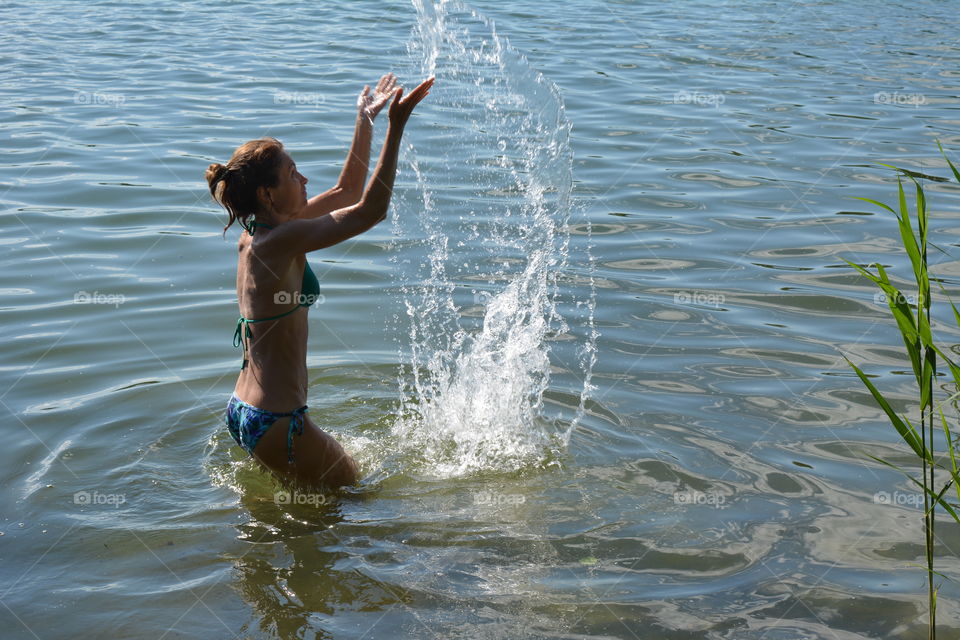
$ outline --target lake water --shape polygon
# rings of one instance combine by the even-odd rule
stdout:
[[[937,140],[956,158],[960,149],[960,56],[954,3],[607,1],[474,3],[384,2],[36,2],[0,5],[0,128],[6,153],[0,168],[2,295],[0,565],[0,620],[5,638],[507,638],[832,639],[925,637],[926,597],[920,512],[910,482],[868,455],[910,465],[909,455],[842,358],[848,355],[910,411],[910,369],[883,300],[842,261],[883,261],[901,280],[909,274],[892,219],[854,196],[894,201],[897,180],[879,161],[945,177]],[[317,193],[334,183],[350,141],[357,92],[392,69],[408,87],[432,70],[438,85],[410,120],[390,219],[356,239],[309,256],[324,297],[310,312],[310,413],[359,458],[365,483],[344,495],[283,494],[234,444],[221,423],[241,357],[232,346],[236,229],[221,235],[224,216],[209,198],[202,172],[245,140],[271,134],[284,142]],[[957,186],[929,182],[935,272],[957,285]],[[937,606],[943,637],[960,634],[960,588],[945,581]],[[938,522],[940,571],[960,578],[960,530]],[[940,335],[960,343],[946,316]]]

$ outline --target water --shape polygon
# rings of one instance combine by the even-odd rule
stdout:
[[[892,200],[895,184],[877,161],[946,176],[934,142],[960,150],[956,37],[951,4],[927,2],[878,10],[863,2],[574,3],[348,3],[7,3],[0,51],[0,121],[7,153],[0,169],[4,417],[0,611],[5,637],[662,638],[922,638],[925,609],[920,525],[909,482],[866,456],[910,464],[905,451],[841,358],[848,354],[909,409],[909,377],[883,303],[841,260],[883,260],[896,275],[909,273],[890,219],[851,196]],[[355,240],[310,256],[325,296],[310,318],[311,414],[358,455],[368,485],[346,497],[284,495],[236,449],[220,423],[241,357],[229,346],[235,317],[233,243],[202,182],[202,169],[248,138],[272,134],[283,140],[317,191],[334,183],[349,141],[356,92],[393,68],[407,85],[436,70],[438,85],[410,122],[391,219]],[[957,188],[930,183],[937,272],[956,285]],[[957,586],[946,582],[937,607],[945,638],[960,628]],[[938,523],[943,572],[957,578],[957,527]]]
[[[439,74],[444,81],[431,96],[434,108],[458,115],[460,126],[427,141],[424,164],[417,160],[413,164],[424,197],[413,210],[395,209],[393,232],[400,240],[393,261],[414,286],[405,288],[403,304],[410,321],[409,354],[400,360],[410,365],[399,381],[404,393],[400,418],[393,429],[400,446],[409,442],[436,476],[449,477],[493,470],[517,470],[539,465],[563,453],[581,416],[590,388],[596,333],[593,321],[595,291],[591,285],[578,300],[579,290],[563,299],[561,279],[567,271],[570,234],[572,170],[569,128],[557,90],[496,33],[493,25],[461,3],[425,4],[417,1],[417,27],[409,48],[419,65],[419,76]],[[566,370],[582,381],[575,416],[545,420],[544,394],[550,386],[551,367],[560,368],[559,350],[547,341],[548,335],[554,343],[565,336],[575,354]],[[428,261],[407,257],[402,246],[418,235],[423,235]],[[458,164],[459,183],[433,187],[429,177],[450,175]],[[563,303],[575,314],[581,336],[565,321]]]

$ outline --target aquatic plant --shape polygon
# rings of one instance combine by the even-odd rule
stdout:
[[[857,198],[892,212],[897,218],[901,242],[911,262],[917,292],[912,298],[904,295],[891,281],[884,267],[879,262],[872,265],[875,270],[844,260],[880,288],[901,334],[913,371],[919,397],[920,418],[919,429],[905,416],[898,415],[890,402],[859,367],[847,360],[898,433],[920,462],[920,479],[898,466],[875,456],[870,457],[903,473],[922,490],[924,503],[923,517],[928,595],[928,637],[932,640],[936,637],[936,605],[939,586],[935,584],[935,575],[947,578],[934,570],[935,526],[936,506],[940,507],[960,524],[959,504],[949,502],[944,498],[952,485],[960,498],[960,479],[954,440],[943,408],[945,404],[957,408],[956,401],[960,392],[954,392],[943,401],[937,401],[937,358],[948,366],[953,382],[953,389],[960,390],[960,369],[935,342],[931,328],[931,278],[928,266],[929,223],[926,196],[919,179],[950,181],[890,165],[882,164],[898,173],[898,211],[883,203],[866,198]],[[915,186],[915,221],[911,218],[903,183],[907,177]],[[947,456],[936,454],[935,440],[937,422],[944,433]],[[954,179],[960,184],[960,173],[938,143],[941,153],[952,171]],[[948,297],[955,321],[960,328],[960,312]],[[938,479],[944,483],[937,487]]]

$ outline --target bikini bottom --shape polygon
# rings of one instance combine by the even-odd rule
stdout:
[[[302,435],[303,429],[303,420],[308,407],[304,406],[288,413],[280,413],[264,410],[244,402],[233,395],[227,405],[226,418],[227,427],[237,444],[251,455],[260,439],[278,419],[290,417],[287,439],[288,460],[291,464],[294,460],[293,453],[293,434]]]

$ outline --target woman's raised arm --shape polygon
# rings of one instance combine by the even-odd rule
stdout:
[[[394,94],[396,85],[396,75],[389,73],[382,76],[372,94],[369,86],[365,86],[357,100],[357,116],[352,143],[337,183],[329,190],[310,199],[301,214],[302,218],[315,218],[357,203],[362,197],[367,175],[373,132],[374,119]]]
[[[402,88],[396,88],[389,110],[389,125],[377,165],[359,202],[317,218],[292,220],[278,228],[273,239],[281,245],[280,250],[300,253],[312,251],[328,247],[368,230],[386,217],[391,197],[397,166],[397,161],[404,128],[414,108],[428,93],[435,80],[430,77],[404,97]]]

